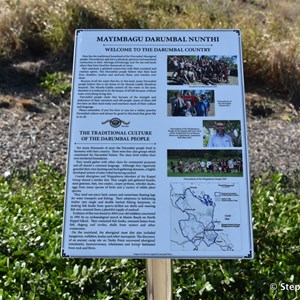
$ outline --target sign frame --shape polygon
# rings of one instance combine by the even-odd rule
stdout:
[[[72,93],[62,247],[62,257],[119,258],[124,257],[135,258],[250,259],[254,256],[251,209],[250,179],[241,35],[240,30],[108,30],[78,29],[75,34]]]

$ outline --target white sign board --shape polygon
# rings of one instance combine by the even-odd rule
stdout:
[[[253,258],[253,253],[246,118],[240,32],[236,30],[77,30],[76,35],[67,175],[65,202],[62,257],[198,258]]]

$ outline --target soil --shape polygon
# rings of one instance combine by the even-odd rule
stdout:
[[[1,155],[0,175],[6,175],[17,169],[32,169],[41,161],[52,164],[62,172],[65,172],[67,155],[70,102],[70,95],[64,95],[53,96],[38,84],[42,75],[56,71],[63,71],[71,76],[71,70],[72,62],[56,60],[46,58],[44,59],[8,62],[2,62],[0,70],[0,127],[1,131],[0,142]],[[300,144],[300,120],[299,111],[288,100],[285,94],[272,91],[264,87],[246,83],[246,99],[248,134],[248,141],[251,177],[261,176],[270,171],[279,171],[288,176],[300,170],[300,163],[298,152],[298,148]]]

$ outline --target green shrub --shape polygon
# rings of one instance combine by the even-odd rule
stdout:
[[[40,85],[50,91],[51,94],[58,95],[67,95],[70,93],[71,89],[71,78],[70,78],[65,74],[61,72],[55,72],[50,74],[48,73],[43,77],[42,77]]]
[[[300,279],[300,247],[299,243],[300,221],[300,208],[299,199],[295,194],[287,193],[282,174],[276,173],[269,178],[269,183],[265,184],[261,179],[257,179],[253,186],[252,200],[255,258],[251,260],[215,261],[175,261],[174,272],[179,275],[174,277],[175,293],[179,299],[200,299],[196,297],[207,299],[296,299],[298,294],[294,291],[281,290],[281,284],[299,285]],[[277,290],[273,291],[269,286],[273,283],[277,284]]]
[[[39,168],[31,174],[27,172],[14,172],[9,178],[0,178],[0,234],[1,238],[0,247],[0,299],[113,299],[135,299],[139,299],[145,286],[145,265],[144,261],[121,259],[62,259],[60,254],[61,250],[61,240],[63,213],[64,177],[49,166],[41,163]]]
[[[0,299],[146,299],[146,279],[145,260],[129,259],[62,259],[60,253],[63,216],[64,176],[57,172],[50,166],[41,163],[37,170],[16,171],[7,178],[0,178],[0,237]],[[297,299],[296,291],[281,290],[280,283],[293,284],[300,284],[299,211],[299,199],[296,194],[288,192],[285,178],[281,174],[275,173],[265,183],[260,179],[256,180],[253,186],[253,219],[255,246],[255,258],[250,260],[173,260],[173,294],[176,299]],[[276,283],[278,287],[276,291],[270,289],[270,283]]]

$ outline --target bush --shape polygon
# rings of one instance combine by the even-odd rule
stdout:
[[[62,259],[60,254],[61,250],[61,240],[63,213],[64,177],[49,166],[41,163],[38,169],[32,173],[24,172],[14,172],[9,178],[0,178],[0,234],[1,238],[0,251],[0,299],[109,299],[112,294],[114,299],[139,299],[145,286],[145,265],[144,261],[121,259]]]
[[[260,0],[252,1],[228,0],[201,0],[197,1],[159,0],[140,1],[136,0],[127,1],[117,0],[94,1],[62,0],[50,1],[42,0],[5,0],[0,15],[0,58],[12,58],[28,53],[38,56],[49,54],[57,56],[73,52],[74,35],[75,29],[81,28],[118,29],[172,29],[176,28],[187,29],[219,29],[238,28],[242,31],[245,78],[248,82],[253,81],[277,90],[288,91],[289,97],[296,106],[300,106],[299,99],[300,95],[299,88],[300,65],[299,61],[300,49],[298,38],[300,31],[300,24],[298,16],[300,12],[300,6],[296,6],[294,0],[282,1],[277,0],[271,1]]]
[[[300,207],[299,200],[295,194],[288,193],[281,174],[277,173],[270,176],[268,184],[264,184],[261,179],[257,179],[253,186],[252,200],[255,253],[255,258],[251,260],[215,261],[175,261],[174,271],[176,274],[174,278],[175,293],[179,299],[197,299],[201,296],[205,299],[296,299],[298,294],[294,291],[281,290],[281,284],[299,285],[300,279],[300,257],[299,234],[300,230],[299,221],[299,211]],[[273,283],[277,284],[277,290],[273,291],[269,286]]]
[[[56,95],[66,96],[67,94],[68,96],[71,91],[71,79],[65,74],[61,72],[56,72],[49,74],[48,72],[41,80],[41,81],[40,85],[48,90],[51,94]]]
[[[129,259],[61,259],[60,252],[63,215],[64,177],[50,166],[41,163],[34,172],[17,171],[6,178],[0,178],[0,234],[1,238],[0,249],[0,299],[145,299],[146,291],[146,279],[145,260]],[[255,260],[173,260],[173,291],[175,299],[296,299],[295,291],[281,290],[281,283],[290,284],[300,284],[299,228],[299,200],[296,194],[287,192],[284,177],[277,173],[271,176],[265,185],[260,178],[256,180],[253,186],[253,220],[255,244]],[[270,283],[276,283],[278,287],[276,291],[270,289]]]

